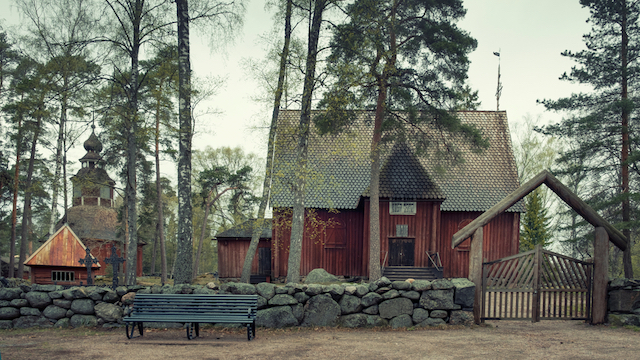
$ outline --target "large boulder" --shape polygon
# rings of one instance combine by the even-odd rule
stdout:
[[[67,310],[71,308],[71,301],[64,299],[54,299],[53,301],[53,305],[54,305]],[[51,306],[50,304],[49,306]]]
[[[397,290],[410,290],[412,287],[412,283],[406,281],[396,280],[398,281],[393,281],[391,285],[392,287],[393,288]]]
[[[331,298],[332,297],[321,295],[317,295],[308,300],[305,306],[305,312],[302,324],[302,326],[335,326],[341,313],[340,305]]]
[[[608,320],[609,324],[616,326],[628,326],[626,325],[635,326],[640,326],[640,316],[631,314],[614,314],[610,313],[608,316]]]
[[[321,294],[323,292],[323,288],[322,285],[318,284],[311,284],[304,290],[305,294],[311,297]]]
[[[413,311],[413,302],[409,299],[400,297],[389,300],[384,301],[379,304],[379,312],[381,317],[385,319],[391,319],[400,315],[412,315]]]
[[[314,269],[306,276],[305,281],[306,284],[315,284],[324,283],[337,282],[339,278],[329,273],[325,270],[321,268],[317,268],[319,269]]]
[[[16,328],[45,327],[51,327],[52,323],[44,316],[22,316],[13,320],[13,327]]]
[[[44,292],[33,291],[26,293],[26,298],[29,302],[30,306],[34,308],[43,309],[52,303],[52,299],[49,297],[48,293]]]
[[[325,286],[324,289],[324,293],[326,293],[330,294],[332,298],[336,301],[339,301],[342,296],[343,296],[344,292],[344,287],[338,284],[330,284],[332,285]]]
[[[14,307],[1,307],[0,310],[0,320],[11,320],[20,317],[20,310]]]
[[[429,281],[427,280],[415,280],[412,284],[412,289],[419,292],[425,291],[427,290],[431,290],[431,285],[433,284]]]
[[[420,308],[415,308],[413,314],[412,319],[415,324],[418,324],[429,318],[429,313],[427,310]]]
[[[298,303],[296,299],[292,296],[287,294],[277,294],[269,300],[268,299],[268,304],[274,306],[291,305],[295,305]]]
[[[367,326],[376,327],[381,327],[388,326],[389,324],[387,320],[377,315],[368,315],[367,320]]]
[[[416,326],[420,327],[435,326],[444,325],[446,324],[444,320],[440,318],[428,318],[422,322],[416,325]]]
[[[123,315],[123,309],[117,305],[103,302],[95,305],[94,310],[97,317],[102,319],[106,322],[117,322],[122,319]]]
[[[362,309],[361,299],[356,296],[350,295],[344,295],[340,301],[339,304],[341,308],[341,312],[343,315],[356,313],[361,311]]]
[[[117,292],[110,290],[105,293],[102,300],[105,302],[113,303],[117,302],[120,298],[120,297],[117,293]]]
[[[93,327],[97,326],[97,318],[92,315],[88,315],[76,314],[71,317],[69,324],[74,328],[86,326],[84,327]]]
[[[21,294],[24,292],[19,288],[0,288],[0,300],[6,300],[10,301],[14,299],[18,299],[21,298]]]
[[[474,319],[473,312],[467,311],[452,311],[451,314],[449,321],[449,324],[454,325],[462,325],[469,326],[474,324]]]
[[[38,317],[43,314],[42,313],[39,309],[35,308],[27,307],[24,307],[20,308],[20,315],[23,316],[34,316]]]
[[[389,321],[389,324],[393,329],[410,327],[413,326],[413,322],[411,316],[406,314],[403,314],[393,318]]]
[[[34,284],[31,286],[31,290],[34,291],[48,292],[59,291],[63,289],[64,288],[60,285],[47,284],[47,285]]]
[[[349,328],[353,328],[366,327],[368,324],[368,316],[364,314],[348,314],[350,315],[341,316],[339,322],[341,326]]]
[[[260,283],[256,285],[256,289],[258,294],[268,300],[272,298],[275,294],[275,291],[276,285],[271,283]]]
[[[80,299],[87,298],[88,294],[86,288],[82,287],[75,287],[62,291],[62,294],[65,299],[70,300]]]
[[[459,305],[464,308],[472,308],[474,303],[475,291],[475,284],[467,279],[465,278],[457,278],[451,280],[454,286],[455,292],[454,299],[454,303]]]
[[[294,315],[292,310],[290,306],[277,306],[270,308],[266,309],[257,311],[256,321],[256,325],[259,326],[271,328],[278,328],[290,326],[298,326],[298,321]]]
[[[452,289],[454,286],[453,282],[447,279],[436,279],[438,280],[434,280],[431,284],[431,288],[434,290],[443,290]]]
[[[256,287],[255,286],[251,284],[241,283],[229,283],[228,290],[230,292],[233,294],[249,295],[253,295],[257,293],[256,291]]]
[[[56,320],[66,317],[66,315],[67,309],[54,305],[48,305],[43,312],[43,315],[49,319]]]
[[[379,304],[383,299],[382,296],[374,292],[371,292],[362,297],[362,304],[365,308],[370,306]]]
[[[92,300],[88,299],[77,299],[72,301],[71,307],[70,309],[75,313],[73,314],[91,315],[95,313],[94,310],[94,304]]]
[[[640,291],[626,290],[614,290],[609,292],[608,308],[610,312],[615,312],[632,313],[635,309],[640,308]]]
[[[456,306],[453,300],[454,293],[454,289],[447,289],[445,290],[432,290],[423,292],[419,302],[420,306],[428,310],[448,310],[455,309],[460,305]]]

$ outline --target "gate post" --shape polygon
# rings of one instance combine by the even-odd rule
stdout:
[[[593,285],[592,319],[591,323],[596,324],[605,323],[607,312],[607,294],[609,258],[609,237],[604,227],[596,227],[595,229]]]
[[[540,244],[535,246],[534,262],[533,269],[534,273],[533,278],[533,295],[532,304],[532,323],[539,322],[540,320],[540,269],[542,262],[542,248]]]
[[[480,227],[475,230],[471,240],[469,259],[469,278],[475,285],[474,308],[473,306],[474,320],[476,324],[480,324],[482,313],[483,281],[483,227]]]

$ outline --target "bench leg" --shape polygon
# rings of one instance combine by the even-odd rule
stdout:
[[[247,324],[247,333],[248,341],[250,341],[255,338],[255,323],[251,324]]]
[[[187,337],[189,340],[194,339],[194,338],[199,336],[199,323],[187,323],[186,326]],[[195,337],[194,335],[195,332]]]
[[[125,325],[126,335],[128,339],[132,339],[134,337],[134,333],[136,326],[138,327],[139,335],[139,336],[143,336],[143,323],[141,322],[135,322],[131,323],[127,322]],[[131,326],[131,328],[129,331],[129,326]]]

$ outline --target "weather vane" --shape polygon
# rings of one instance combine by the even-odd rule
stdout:
[[[498,78],[496,94],[497,106],[497,111],[499,111],[499,102],[502,90],[502,86],[500,78],[501,77],[500,70],[500,50],[497,52],[493,52],[494,55],[498,57],[499,61],[498,68]]]

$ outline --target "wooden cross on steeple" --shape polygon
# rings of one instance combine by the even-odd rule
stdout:
[[[85,258],[83,258],[79,259],[79,263],[86,266],[87,270],[87,285],[93,285],[93,280],[91,272],[91,268],[93,264],[98,264],[98,260],[91,255],[89,247],[85,248],[86,252],[86,254]]]

